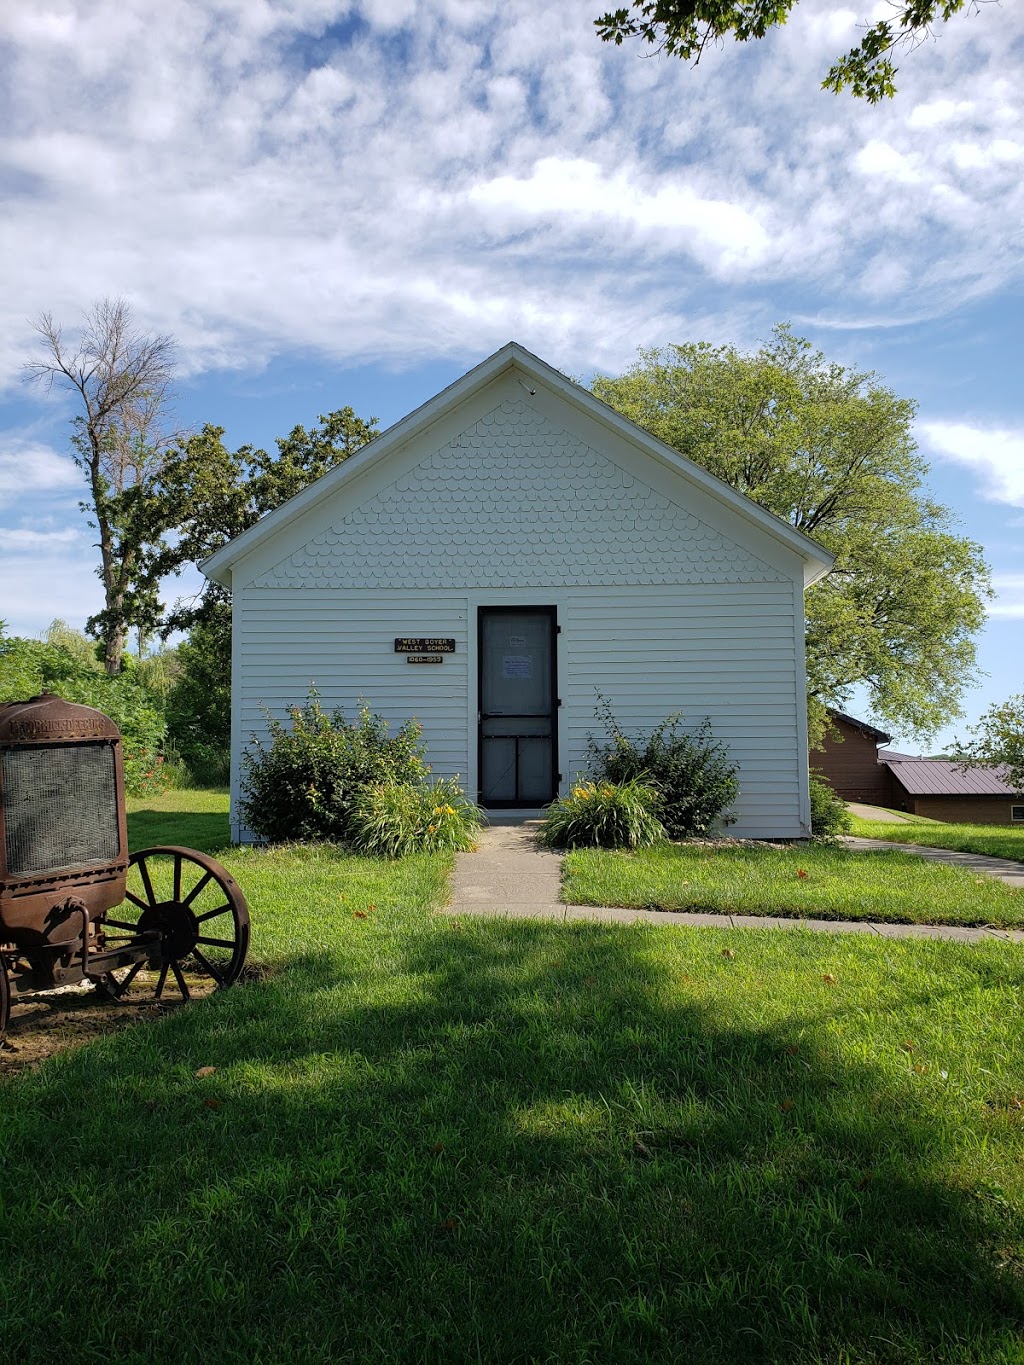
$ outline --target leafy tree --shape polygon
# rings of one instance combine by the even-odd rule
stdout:
[[[835,567],[807,596],[807,666],[812,725],[821,732],[826,704],[843,710],[853,685],[865,684],[878,715],[925,736],[959,713],[962,695],[977,677],[974,636],[984,620],[990,577],[979,545],[956,534],[954,514],[931,499],[923,483],[928,470],[911,437],[915,403],[898,397],[873,374],[855,372],[831,362],[781,325],[768,343],[752,354],[701,343],[641,351],[639,361],[619,378],[597,378],[592,387],[595,394],[690,458],[824,546],[836,556]]]
[[[85,634],[60,618],[56,618],[49,625],[43,635],[44,642],[63,650],[77,660],[95,670],[101,669],[103,652],[101,645],[89,640]]]
[[[950,755],[965,764],[979,764],[1007,769],[1006,780],[1017,792],[1024,793],[1024,694],[1016,694],[1004,702],[992,705],[984,712],[976,725],[967,728],[974,738],[967,742],[956,741]]]
[[[797,0],[631,0],[631,4],[606,13],[594,22],[602,39],[620,45],[628,38],[637,38],[671,55],[698,63],[709,43],[718,43],[731,34],[737,43],[764,38],[770,29],[784,25]],[[875,103],[896,93],[894,54],[902,49],[913,49],[930,36],[935,22],[945,22],[964,9],[977,12],[981,0],[891,0],[892,17],[879,19],[867,27],[859,44],[834,62],[822,83],[822,88],[837,93],[848,87],[853,95]]]
[[[227,780],[229,770],[231,697],[230,677],[231,635],[230,613],[226,609],[204,621],[198,621],[176,651],[178,676],[167,698],[168,737],[195,781],[203,785],[221,785]]]
[[[123,741],[126,787],[131,795],[160,789],[162,759],[159,753],[166,729],[161,703],[130,670],[116,675],[107,674],[81,647],[85,638],[66,627],[53,632],[56,642],[6,636],[4,623],[0,620],[0,701],[25,700],[46,690],[74,703],[94,707],[110,717],[120,729]]]
[[[73,420],[72,457],[85,476],[89,495],[80,505],[98,531],[100,558],[98,573],[104,588],[104,609],[89,620],[86,628],[103,642],[105,671],[119,674],[129,626],[152,628],[159,616],[158,579],[154,576],[152,548],[174,524],[174,510],[160,496],[159,479],[168,446],[164,423],[170,399],[174,342],[169,336],[147,336],[134,328],[130,306],[123,300],[104,300],[87,311],[76,341],[68,344],[61,328],[47,312],[35,325],[44,343],[44,355],[25,366],[25,377],[50,389],[55,384],[73,394],[81,409]]]

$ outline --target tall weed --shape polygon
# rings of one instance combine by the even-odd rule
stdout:
[[[394,858],[421,851],[468,851],[474,847],[483,819],[482,812],[463,792],[457,780],[443,778],[431,783],[376,783],[361,788],[354,801],[350,826],[352,846],[359,851]]]
[[[540,841],[549,847],[564,848],[599,847],[613,849],[646,847],[665,837],[665,830],[656,813],[658,797],[654,789],[638,780],[630,780],[622,783],[579,781],[568,795],[558,799],[548,807],[539,834]]]

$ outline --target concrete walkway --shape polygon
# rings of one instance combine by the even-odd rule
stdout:
[[[561,900],[561,855],[538,847],[535,837],[538,820],[510,824],[494,824],[482,832],[477,852],[457,855],[451,898],[445,912],[452,914],[480,914],[505,917],[548,919],[564,922],[579,920],[609,923],[645,923],[694,927],[778,929],[807,929],[830,933],[858,933],[890,938],[924,938],[974,942],[993,938],[1009,941],[1024,941],[1024,931],[948,926],[933,926],[717,914],[569,905]],[[859,846],[909,850],[905,846],[870,840],[854,840]],[[912,849],[930,855],[949,851]],[[976,855],[954,854],[953,858],[973,859]],[[1003,864],[1004,860],[984,858],[983,862]],[[1007,865],[1018,868],[1024,885],[1024,870],[1017,864]]]
[[[964,870],[993,877],[1020,890],[1024,890],[1024,863],[990,856],[926,846],[850,836],[843,836],[841,842],[847,847],[855,851],[879,851],[894,850],[914,855],[932,861],[959,867]]]
[[[886,823],[902,824],[911,822],[909,818],[882,808],[855,802],[847,802],[847,809],[853,815],[863,819]]]

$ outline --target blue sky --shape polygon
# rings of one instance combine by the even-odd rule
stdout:
[[[899,393],[919,401],[918,442],[932,464],[931,489],[987,552],[997,591],[979,653],[987,678],[966,700],[967,718],[1024,686],[1024,395],[1021,336],[1024,288],[1024,7],[1013,0],[958,18],[901,63],[897,101],[874,107],[818,91],[823,73],[874,10],[801,0],[788,27],[761,44],[710,51],[697,68],[599,43],[590,24],[605,0],[517,0],[514,6],[462,0],[40,0],[0,10],[0,613],[15,633],[38,634],[57,615],[79,625],[101,603],[90,533],[78,508],[78,475],[67,459],[69,404],[25,388],[19,370],[34,348],[31,320],[46,310],[69,326],[100,297],[125,296],[143,328],[174,333],[180,345],[179,425],[223,424],[230,444],[263,443],[344,403],[388,425],[512,337],[577,378],[624,369],[639,347],[700,339],[752,347],[785,319],[835,360],[878,373]]]

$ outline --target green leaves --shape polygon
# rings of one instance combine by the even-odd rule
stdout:
[[[290,708],[288,725],[268,715],[269,745],[255,740],[243,757],[247,795],[241,806],[244,821],[257,834],[273,842],[292,840],[328,840],[347,843],[353,832],[353,814],[362,789],[373,784],[420,784],[427,772],[419,723],[409,720],[392,736],[386,720],[361,703],[355,720],[349,721],[340,709],[324,712],[315,689],[311,689],[305,704]]]
[[[592,735],[588,741],[588,761],[601,783],[627,783],[635,779],[647,784],[657,793],[655,811],[669,838],[678,839],[707,835],[716,823],[730,824],[726,813],[740,795],[736,765],[729,760],[727,746],[714,739],[707,717],[691,732],[683,729],[681,712],[671,714],[640,741],[625,734],[616,720],[610,700],[600,695],[594,713],[611,743],[598,743]]]
[[[851,827],[851,818],[845,802],[837,796],[825,779],[812,773],[810,777],[810,801],[812,834],[814,838],[828,841],[836,839],[838,835],[849,832]]]
[[[361,787],[354,797],[351,819],[351,846],[360,852],[394,858],[417,852],[468,851],[474,847],[483,819],[481,811],[465,794],[456,779],[443,778],[430,782],[380,782]]]
[[[992,767],[1007,767],[1006,779],[1017,792],[1024,793],[1024,692],[1010,697],[1007,701],[989,706],[976,725],[968,728],[974,738],[967,742],[956,741],[952,756],[966,763],[977,763]]]
[[[812,699],[841,708],[853,684],[866,684],[878,716],[925,735],[958,713],[962,694],[976,679],[974,636],[982,624],[991,589],[981,546],[957,534],[954,514],[933,501],[924,483],[928,470],[911,437],[916,404],[895,394],[873,374],[849,370],[828,360],[785,326],[776,326],[769,341],[752,353],[700,343],[640,351],[638,362],[620,377],[595,379],[594,394],[834,553],[837,561],[829,575],[807,593],[807,681]]]
[[[0,621],[0,698],[24,700],[45,689],[73,703],[94,707],[110,717],[121,731],[127,792],[132,795],[161,788],[159,749],[166,729],[159,701],[130,670],[111,676],[83,651],[84,637],[67,644],[46,642],[16,637],[6,637]]]
[[[635,37],[681,59],[698,61],[706,45],[731,33],[737,41],[763,38],[770,28],[784,23],[797,0],[633,0],[632,9],[622,7],[594,21],[602,40],[621,45],[625,37]]]
[[[548,807],[538,836],[542,844],[557,848],[598,847],[613,849],[647,847],[665,838],[665,830],[657,815],[658,795],[652,786],[636,778],[616,783],[609,781],[579,781],[568,795],[557,800]]]
[[[738,43],[763,38],[773,28],[784,24],[797,0],[632,0],[631,7],[623,6],[594,20],[600,39],[621,45],[626,38],[637,38],[663,52],[697,64],[708,43],[719,43],[730,34]],[[946,21],[968,6],[968,0],[906,0],[894,20],[880,20],[866,29],[860,43],[833,64],[822,83],[822,89],[838,93],[847,87],[854,96],[872,103],[894,96],[896,68],[891,55],[902,48],[912,49],[930,36],[932,23]]]

